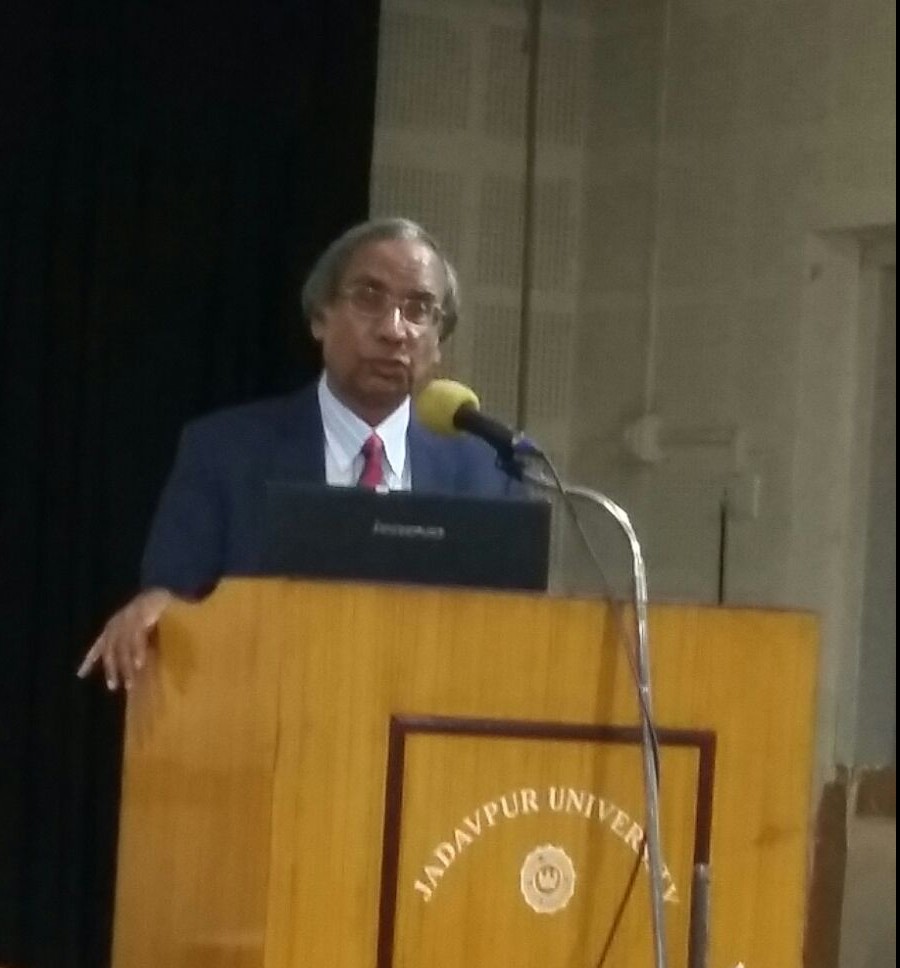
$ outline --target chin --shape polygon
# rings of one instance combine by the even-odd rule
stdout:
[[[381,393],[386,396],[397,395],[406,396],[410,391],[412,380],[408,371],[398,369],[394,371],[375,373],[367,382],[367,387],[375,394]]]
[[[409,394],[409,390],[405,382],[370,381],[361,390],[360,399],[368,401],[372,407],[386,411],[396,409]]]

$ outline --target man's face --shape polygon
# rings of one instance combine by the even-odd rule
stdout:
[[[353,255],[340,282],[338,295],[312,319],[312,334],[321,345],[329,386],[340,400],[371,426],[378,424],[402,403],[405,398],[429,379],[440,359],[439,324],[417,326],[404,319],[398,305],[407,300],[442,305],[446,283],[441,262],[432,250],[423,243],[404,240],[383,240],[364,244]],[[346,293],[362,290],[388,294],[390,298],[387,311],[375,316],[358,311]]]

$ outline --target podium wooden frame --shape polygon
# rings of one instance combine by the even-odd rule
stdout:
[[[643,794],[635,693],[614,610],[600,602],[537,595],[309,581],[231,580],[200,605],[180,605],[165,614],[158,657],[130,699],[121,816],[113,963],[116,968],[437,968],[595,966],[630,878],[636,883],[610,947],[609,966],[652,965],[649,892],[641,850]],[[817,639],[815,621],[807,614],[665,605],[650,609],[651,656],[661,772],[661,818],[668,956],[672,968],[690,965],[692,876],[699,862],[711,869],[709,968],[800,968],[804,917]]]

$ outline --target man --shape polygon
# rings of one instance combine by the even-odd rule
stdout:
[[[142,565],[142,591],[111,618],[77,670],[82,678],[100,663],[110,690],[130,686],[145,662],[148,645],[160,617],[175,597],[197,599],[209,592],[223,575],[257,574],[259,570],[265,485],[271,479],[488,496],[507,494],[511,483],[495,465],[493,452],[477,439],[440,438],[423,429],[411,414],[410,396],[430,378],[440,360],[440,345],[453,331],[459,310],[456,273],[434,240],[417,224],[400,218],[366,222],[349,230],[324,251],[303,288],[303,309],[321,349],[325,368],[319,382],[293,395],[233,408],[193,422],[185,429],[173,469],[153,521]]]

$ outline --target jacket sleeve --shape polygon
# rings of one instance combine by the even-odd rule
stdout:
[[[212,448],[208,436],[195,426],[189,425],[182,434],[173,468],[162,492],[151,526],[142,561],[141,584],[143,588],[162,587],[186,597],[200,598],[209,593],[220,579],[223,567],[226,520],[221,481],[214,472]]]

